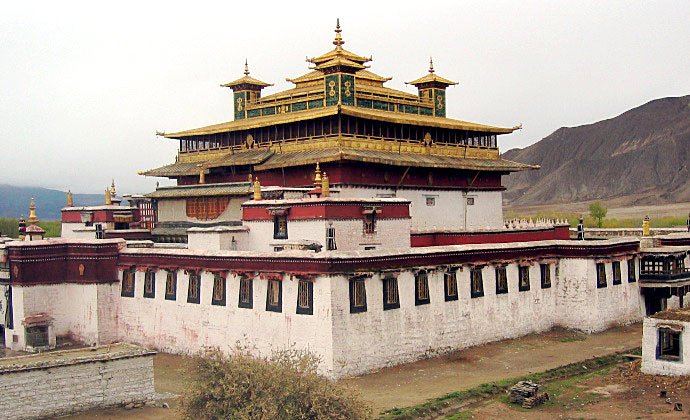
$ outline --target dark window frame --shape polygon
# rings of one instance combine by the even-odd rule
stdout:
[[[495,267],[496,292],[497,295],[502,294],[509,294],[509,286],[507,274],[507,268],[504,266],[500,267]],[[504,287],[501,287],[500,280],[502,279],[504,282]]]
[[[632,258],[627,261],[628,269],[628,281],[629,283],[633,283],[637,281],[637,277],[636,260],[635,258]]]
[[[415,273],[414,277],[415,281],[415,306],[430,304],[430,294],[428,272],[424,270]],[[422,292],[426,292],[426,297],[420,297],[420,293],[424,293]]]
[[[288,239],[288,218],[287,213],[283,215],[274,215],[274,232],[273,239]],[[281,221],[284,221],[284,232],[281,226]]]
[[[455,301],[459,299],[459,292],[457,284],[457,271],[453,270],[448,271],[444,272],[444,295],[445,301]],[[454,290],[454,294],[450,293]]]
[[[605,263],[596,263],[596,274],[597,288],[605,288],[608,286],[607,281],[606,274],[606,270]]]
[[[612,284],[614,285],[618,285],[622,284],[622,276],[620,264],[620,261],[613,261],[612,264]]]
[[[682,332],[673,330],[669,328],[665,328],[657,328],[657,335],[656,358],[658,360],[681,362],[683,353],[682,344]],[[663,346],[666,343],[670,344],[670,348]]]
[[[199,271],[193,270],[188,270],[188,286],[187,303],[199,304],[200,302],[201,276]],[[195,290],[195,297],[192,293],[192,290]],[[192,288],[193,284],[196,287]]]
[[[172,270],[168,270],[166,274],[166,283],[165,296],[165,300],[169,300],[176,301],[177,281],[177,272]],[[169,287],[170,284],[172,284],[172,288]],[[172,291],[169,290],[172,289]]]
[[[121,288],[121,297],[134,297],[135,292],[136,278],[136,269],[129,269],[123,270],[123,274]],[[125,287],[127,280],[127,275],[131,275],[131,289]]]
[[[299,314],[309,315],[313,315],[314,305],[313,287],[314,285],[313,281],[308,280],[304,279],[299,279],[297,284],[298,288],[297,292],[296,313]],[[301,297],[301,292],[305,292],[307,294],[306,298],[307,302],[306,306],[300,304]]]
[[[382,279],[383,294],[383,309],[388,310],[400,308],[400,301],[398,283],[398,278],[394,276],[387,276]],[[395,299],[391,299],[390,292],[394,290],[394,295]]]
[[[154,270],[147,270],[144,275],[144,279],[143,298],[155,298],[156,286],[156,274]]]
[[[524,266],[518,266],[518,291],[530,291],[530,268],[529,264]]]
[[[242,308],[253,309],[253,279],[245,276],[240,276],[238,295],[238,307]],[[243,299],[243,286],[247,285],[247,291],[246,298],[248,299]]]
[[[354,279],[350,279],[349,284],[349,289],[350,313],[360,313],[368,311],[367,310],[366,282],[364,278],[356,278]],[[363,302],[359,305],[355,305],[355,295],[356,289],[358,284],[361,284],[362,290],[362,298]]]
[[[214,273],[213,284],[211,296],[211,304],[219,306],[226,306],[227,286],[227,281],[225,277],[218,273]],[[216,295],[217,288],[220,284],[221,293],[222,295],[219,300]]]
[[[268,279],[267,283],[266,292],[266,311],[275,312],[282,312],[282,306],[283,284],[282,280],[272,279]],[[278,287],[278,303],[272,303],[271,299],[271,295],[272,287]]]
[[[540,264],[540,270],[541,288],[543,289],[547,289],[552,287],[551,274],[551,264],[545,263],[544,264]]]
[[[471,298],[476,298],[484,296],[484,291],[482,269],[480,268],[471,268],[470,271],[470,292]]]

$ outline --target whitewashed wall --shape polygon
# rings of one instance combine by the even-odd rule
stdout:
[[[200,231],[193,228],[187,231],[188,237],[187,249],[218,250],[232,250],[232,241],[235,240],[236,244],[235,250],[250,250],[249,245],[249,231],[222,227],[218,227],[213,230],[208,230]]]
[[[676,376],[683,375],[690,375],[690,322],[671,320],[667,320],[645,317],[643,324],[642,363],[641,368],[642,372],[647,374]],[[658,336],[657,326],[672,325],[682,328],[680,342],[681,357],[679,361],[658,360],[656,356]]]
[[[500,228],[503,224],[502,191],[475,191],[465,192],[457,190],[442,190],[398,188],[397,192],[391,188],[371,188],[342,186],[340,190],[339,198],[358,198],[379,197],[389,195],[410,200],[411,226],[412,230],[454,230],[469,229]],[[435,206],[427,206],[426,197],[435,197]],[[467,197],[474,197],[474,205],[467,206]]]
[[[182,221],[200,223],[213,223],[223,221],[237,221],[241,219],[241,205],[248,197],[231,197],[229,203],[225,210],[218,218],[211,220],[202,220],[188,217],[186,213],[186,199],[158,199],[157,213],[159,222],[165,222]]]

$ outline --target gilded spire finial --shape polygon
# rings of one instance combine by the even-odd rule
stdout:
[[[345,42],[343,40],[341,36],[342,31],[340,27],[339,18],[337,18],[336,28],[335,31],[336,35],[333,44],[336,45],[336,48],[340,48]]]
[[[36,213],[36,206],[34,198],[32,197],[30,202],[29,213],[28,223],[31,225],[35,225],[39,220]]]
[[[66,203],[67,207],[73,207],[73,195],[71,192],[71,190],[68,190],[66,199]]]
[[[247,76],[251,73],[250,72],[248,68],[248,62],[246,58],[245,60],[245,67],[244,72],[245,76]]]
[[[107,188],[105,189],[104,198],[104,204],[107,205],[112,205],[112,197],[111,192],[109,188]]]
[[[429,73],[434,73],[433,59],[434,58],[430,57],[430,62]]]
[[[315,186],[319,187],[320,185],[321,187],[322,179],[320,167],[318,162],[317,161],[316,165],[314,181]]]

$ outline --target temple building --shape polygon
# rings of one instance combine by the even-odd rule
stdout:
[[[262,95],[269,84],[252,76],[246,64],[243,77],[223,85],[232,91],[233,121],[161,135],[180,143],[175,163],[141,173],[175,180],[177,184],[119,201],[113,186],[106,190],[102,206],[80,206],[69,197],[62,211],[62,237],[20,241],[0,240],[0,336],[8,348],[30,351],[63,336],[91,345],[128,341],[166,352],[193,354],[208,346],[230,352],[239,341],[263,355],[287,345],[310,350],[322,359],[321,372],[331,377],[355,375],[437,354],[559,327],[593,332],[636,321],[663,309],[687,306],[690,277],[687,268],[690,234],[650,238],[621,237],[601,240],[571,240],[567,220],[503,220],[501,176],[537,167],[501,159],[496,138],[517,130],[447,118],[446,90],[457,83],[438,75],[431,62],[427,74],[409,83],[418,90],[413,94],[384,86],[389,79],[369,71],[371,59],[346,50],[338,23],[332,50],[309,60],[310,72],[288,80],[295,86],[287,91]],[[24,227],[24,236],[35,233]]]

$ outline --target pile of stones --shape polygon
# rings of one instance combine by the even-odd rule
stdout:
[[[539,393],[539,385],[530,381],[520,381],[513,386],[508,390],[509,394],[509,399],[511,403],[520,405],[524,408],[532,408],[543,403],[549,399],[548,393],[545,392]]]

